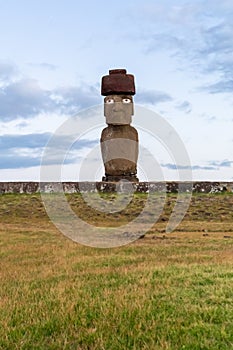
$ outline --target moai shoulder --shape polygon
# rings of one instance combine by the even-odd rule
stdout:
[[[105,140],[109,140],[115,138],[127,138],[134,141],[138,142],[138,133],[136,129],[130,125],[124,125],[122,128],[122,125],[117,125],[117,127],[110,124],[110,125],[102,130],[101,137],[101,142]]]

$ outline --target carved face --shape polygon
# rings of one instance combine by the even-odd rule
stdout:
[[[105,97],[104,102],[104,114],[106,118],[106,123],[108,124],[119,125],[123,125],[130,124],[132,120],[132,116],[134,112],[133,105],[133,97],[130,95],[110,95]]]

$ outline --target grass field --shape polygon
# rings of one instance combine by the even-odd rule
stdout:
[[[36,349],[40,350],[53,349],[113,350],[118,349],[163,349],[176,350],[185,349],[196,350],[233,349],[233,194],[193,194],[190,207],[184,219],[175,232],[166,235],[165,227],[175,201],[176,195],[169,195],[161,217],[144,238],[124,247],[108,249],[101,249],[86,247],[73,242],[62,235],[48,219],[39,194],[33,195],[0,195],[0,277],[1,281],[0,296],[0,349]],[[66,195],[73,209],[84,219],[96,225],[109,224],[107,215],[87,210],[80,195]],[[140,211],[140,207],[145,199],[145,195],[138,195],[130,206],[120,214],[112,214],[112,222],[116,225],[130,220]],[[106,200],[112,200],[111,195],[107,195]]]

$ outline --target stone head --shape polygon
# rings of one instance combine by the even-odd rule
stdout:
[[[126,73],[126,69],[117,69],[109,71],[109,75],[102,78],[101,94],[107,97],[104,98],[104,114],[106,118],[106,123],[113,125],[125,125],[130,124],[132,120],[132,116],[134,112],[133,103],[133,96],[135,93],[134,76]]]

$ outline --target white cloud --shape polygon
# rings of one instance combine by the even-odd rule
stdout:
[[[131,20],[137,23],[140,30],[136,35],[138,40],[143,43],[145,55],[156,53],[164,51],[170,56],[177,61],[180,70],[189,70],[199,74],[209,75],[210,81],[215,74],[215,83],[207,83],[205,88],[212,93],[228,92],[232,91],[232,82],[230,78],[233,66],[233,43],[232,39],[233,25],[233,4],[226,1],[219,3],[216,1],[197,1],[196,3],[179,1],[174,5],[169,1],[155,4],[150,2],[137,6],[131,15]]]
[[[183,111],[188,114],[189,113],[192,111],[192,107],[190,103],[191,102],[185,101],[181,103],[176,106],[176,108]]]
[[[135,97],[135,101],[136,103],[156,105],[159,103],[164,102],[168,102],[172,101],[172,97],[168,94],[164,92],[160,91],[154,90],[141,89],[139,88]]]
[[[0,61],[0,84],[4,83],[11,80],[13,78],[19,74],[17,66],[13,63],[8,61]]]
[[[25,79],[8,83],[0,88],[0,119],[4,121],[9,121],[18,118],[31,118],[37,116],[42,113],[51,113],[55,112],[59,114],[72,114],[78,110],[93,106],[101,102],[101,99],[96,89],[92,86],[84,85],[81,87],[74,87],[70,86],[58,88],[54,90],[45,90],[40,87],[38,81],[31,79]]]

